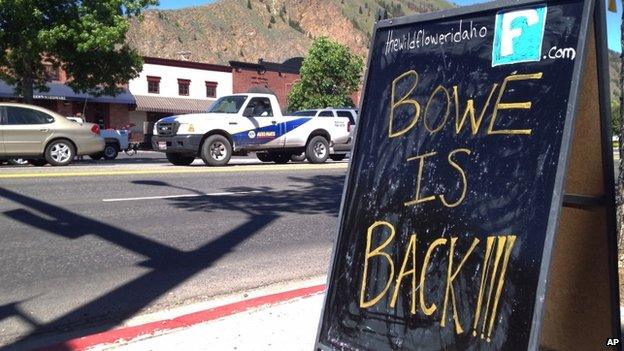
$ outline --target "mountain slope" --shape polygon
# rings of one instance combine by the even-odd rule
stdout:
[[[609,51],[609,67],[610,85],[610,89],[613,102],[619,103],[619,98],[621,93],[621,89],[619,84],[620,70],[621,65],[620,60],[620,54],[614,51]]]
[[[444,0],[248,0],[222,0],[212,4],[177,10],[150,10],[145,13],[143,21],[133,21],[127,36],[128,42],[146,56],[179,59],[182,52],[190,52],[190,59],[194,61],[225,64],[230,60],[248,61],[252,62],[260,58],[271,61],[281,62],[290,57],[305,55],[314,37],[327,36],[346,45],[360,55],[365,56],[377,10],[382,6],[388,10],[390,17],[420,12],[428,12],[453,6]]]

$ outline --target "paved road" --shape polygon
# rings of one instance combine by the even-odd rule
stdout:
[[[63,168],[11,168],[4,165],[0,170],[0,307],[0,344],[9,349],[21,349],[33,339],[48,334],[95,325],[91,332],[102,330],[135,314],[193,302],[216,295],[282,281],[313,276],[326,273],[337,224],[337,215],[346,167],[345,163],[282,165],[258,164],[250,158],[237,159],[238,166],[220,168],[168,166],[151,153],[146,161],[124,160],[116,165],[86,162]]]

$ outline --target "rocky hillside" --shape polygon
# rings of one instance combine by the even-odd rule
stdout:
[[[328,36],[350,47],[355,52],[365,57],[375,16],[379,7],[387,8],[390,17],[420,12],[427,12],[454,6],[444,0],[221,0],[212,4],[176,10],[151,10],[146,12],[142,22],[133,21],[127,40],[145,56],[179,59],[185,52],[194,61],[216,63],[226,63],[231,60],[255,62],[259,57],[270,61],[281,62],[291,57],[304,55],[315,37]]]
[[[611,50],[609,53],[609,66],[610,84],[610,88],[612,96],[612,100],[619,102],[619,97],[621,93],[621,89],[619,83],[619,77],[621,64],[620,61],[620,54]]]

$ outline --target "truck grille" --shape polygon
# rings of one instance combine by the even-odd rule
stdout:
[[[159,136],[172,136],[176,135],[179,127],[179,123],[177,122],[168,123],[166,122],[159,122],[161,123],[157,123],[157,132]]]

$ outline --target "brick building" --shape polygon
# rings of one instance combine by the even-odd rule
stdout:
[[[233,90],[234,93],[241,93],[248,92],[251,88],[265,87],[274,93],[277,97],[283,110],[287,107],[287,96],[293,86],[298,80],[303,58],[297,56],[282,63],[267,62],[261,59],[256,63],[233,61],[228,62],[232,68]]]
[[[121,93],[115,96],[102,96],[96,97],[88,94],[80,93],[75,93],[70,87],[65,84],[68,79],[67,74],[61,69],[56,69],[50,65],[46,69],[46,75],[48,79],[47,87],[50,90],[46,92],[35,90],[33,96],[35,104],[49,109],[65,116],[73,116],[79,113],[83,115],[88,122],[97,123],[103,128],[114,128],[126,125],[129,121],[129,111],[134,108],[135,100],[126,87],[124,87]],[[0,80],[0,101],[10,101],[21,102],[21,97],[15,94],[15,87],[11,86]]]
[[[129,90],[136,102],[135,108],[130,112],[130,122],[135,125],[132,130],[134,136],[143,138],[143,134],[150,135],[154,123],[161,118],[173,115],[205,112],[214,101],[222,96],[232,94],[232,69],[228,66],[180,60],[176,60],[148,57],[144,57],[143,69],[139,76],[128,83]]]

